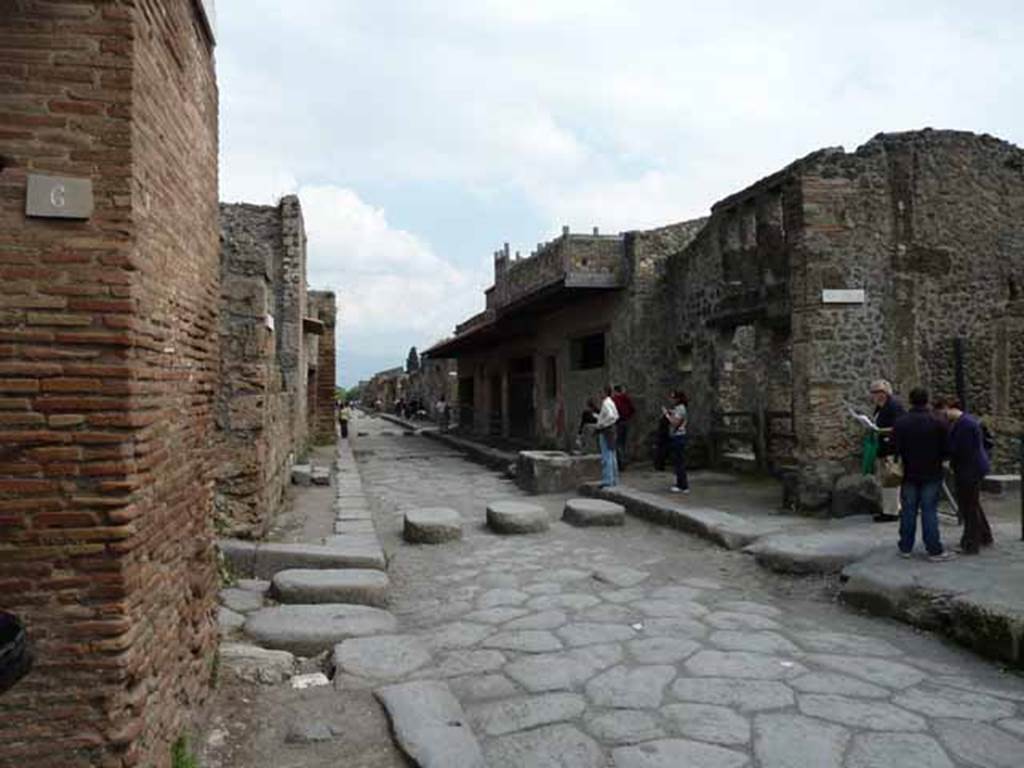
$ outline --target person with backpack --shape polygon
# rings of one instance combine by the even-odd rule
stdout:
[[[980,502],[980,489],[982,480],[990,470],[990,465],[984,429],[977,418],[965,412],[959,399],[955,397],[945,397],[943,411],[950,424],[948,447],[950,462],[955,476],[957,504],[963,521],[963,531],[960,544],[960,553],[968,555],[978,554],[981,547],[992,545],[994,537]]]

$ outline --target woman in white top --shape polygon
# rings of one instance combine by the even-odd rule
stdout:
[[[687,408],[687,395],[681,390],[677,390],[672,393],[673,408],[663,408],[663,413],[669,424],[669,430],[671,450],[676,478],[675,484],[670,488],[671,492],[689,494],[689,488],[685,462],[685,451],[687,436],[688,413]]]

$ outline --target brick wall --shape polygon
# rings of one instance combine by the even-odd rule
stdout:
[[[3,141],[0,195],[0,605],[25,619],[38,658],[34,671],[0,699],[0,766],[167,766],[170,746],[206,693],[216,635],[214,619],[215,570],[212,547],[210,454],[211,406],[217,370],[216,88],[209,40],[190,3],[25,3],[0,19],[0,137]],[[37,170],[93,179],[96,210],[86,222],[24,218],[26,174]]]
[[[308,295],[310,316],[323,323],[323,332],[317,339],[317,364],[315,382],[315,405],[311,427],[313,441],[317,443],[333,442],[336,438],[335,414],[336,376],[335,326],[337,313],[335,296],[332,292],[322,291],[310,291]]]

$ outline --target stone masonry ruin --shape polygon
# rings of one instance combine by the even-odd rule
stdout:
[[[218,455],[215,501],[217,531],[231,537],[256,538],[264,535],[284,500],[291,464],[312,442],[332,440],[334,436],[334,331],[336,308],[333,293],[306,291],[306,241],[300,203],[296,196],[286,196],[275,206],[221,203],[221,381],[217,399]]]
[[[565,234],[526,259],[510,259],[506,249],[495,256],[495,285],[486,292],[486,310],[457,326],[455,335],[426,352],[427,358],[458,358],[461,428],[479,434],[523,439],[538,447],[569,447],[583,402],[604,382],[627,384],[639,409],[631,440],[633,451],[646,452],[648,433],[669,390],[680,386],[690,394],[693,452],[719,463],[735,450],[769,471],[799,462],[850,461],[859,449],[860,430],[847,416],[847,405],[867,410],[866,389],[871,378],[888,377],[902,394],[920,382],[937,392],[961,393],[972,411],[984,417],[997,436],[996,468],[1008,472],[1014,465],[1014,437],[1024,430],[1024,152],[991,136],[927,129],[915,132],[879,135],[852,153],[824,148],[714,205],[709,218],[613,237]],[[578,359],[583,344],[590,344],[587,360]],[[576,274],[586,262],[586,281]]]
[[[0,697],[0,764],[49,768],[167,768],[172,748],[209,695],[217,647],[215,526],[238,536],[260,536],[281,504],[291,459],[334,435],[335,297],[306,287],[306,242],[299,199],[289,195],[274,206],[223,205],[217,203],[217,99],[212,34],[202,2],[134,2],[17,3],[0,18],[0,279],[0,609],[14,613],[26,628],[36,663],[31,672]]]

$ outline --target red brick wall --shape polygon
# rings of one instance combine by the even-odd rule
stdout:
[[[34,671],[0,699],[0,766],[166,766],[171,743],[205,694],[216,636],[208,451],[217,344],[216,91],[210,47],[189,2],[24,3],[0,21],[0,285],[0,605],[25,619],[38,658]],[[87,222],[24,218],[25,175],[36,170],[92,178],[96,210]]]
[[[316,443],[332,442],[336,439],[335,414],[336,372],[335,365],[336,354],[335,345],[336,301],[333,292],[323,291],[310,291],[309,296],[309,313],[324,324],[324,333],[318,337],[317,350],[318,359],[315,384],[314,411],[311,415],[310,428]]]

